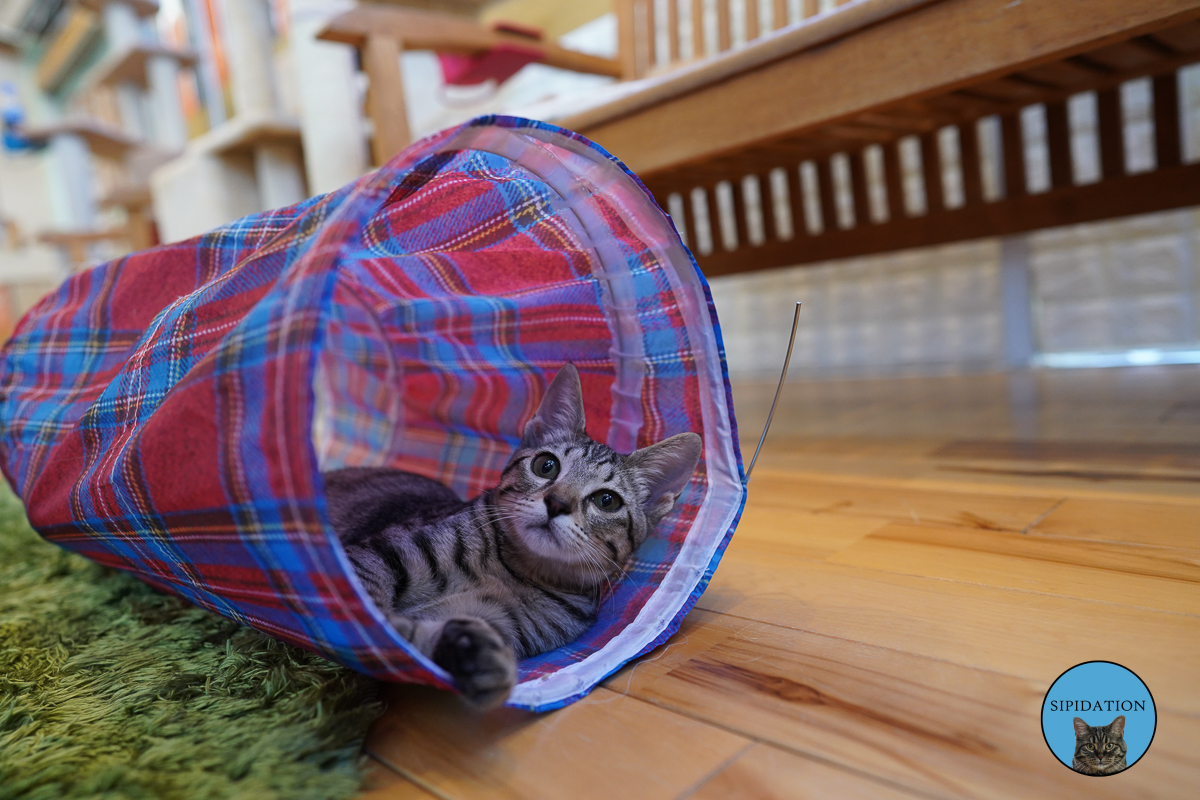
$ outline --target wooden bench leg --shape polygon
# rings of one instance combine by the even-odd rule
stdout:
[[[1073,173],[1073,165],[1070,146],[1070,129],[1066,101],[1046,103],[1047,144],[1050,164],[1051,188],[1057,189],[1069,187],[1074,184]]]
[[[847,152],[849,163],[851,182],[851,189],[855,221],[855,227],[862,227],[871,223],[870,203],[868,186],[865,169],[865,151]]]
[[[821,224],[822,233],[828,233],[840,229],[836,201],[836,191],[831,161],[827,156],[815,160],[822,226]]]
[[[1014,198],[1027,194],[1027,184],[1024,151],[1024,143],[1020,113],[1015,112],[1001,116],[1001,126],[1004,174],[1004,198]]]
[[[960,149],[960,163],[963,181],[963,205],[975,205],[983,202],[982,170],[977,123],[973,121],[958,126]]]
[[[803,186],[800,177],[799,165],[791,164],[785,168],[787,183],[787,187],[793,234],[794,239],[810,235],[808,224]]]
[[[763,236],[764,243],[768,243],[781,240],[780,232],[776,223],[776,208],[771,170],[763,170],[756,175],[757,184],[758,182]]]
[[[748,209],[745,200],[745,182],[743,177],[730,180],[730,185],[732,200],[732,210],[735,224],[736,240],[736,248],[748,248],[752,246],[749,231]]]
[[[889,221],[898,221],[908,216],[905,201],[903,177],[900,161],[900,155],[897,142],[890,142],[882,145],[884,182],[886,192],[888,211],[887,215]]]
[[[1123,176],[1126,172],[1125,161],[1124,125],[1119,86],[1097,92],[1098,133],[1102,176],[1105,179]]]
[[[919,136],[926,202],[926,214],[932,214],[945,209],[942,173],[942,164],[937,130]]]
[[[772,28],[777,30],[786,26],[789,24],[789,19],[788,4],[787,0],[773,0],[773,5]]]
[[[412,140],[407,118],[400,61],[401,44],[388,36],[377,35],[368,37],[361,53],[363,68],[369,79],[368,103],[368,114],[374,125],[372,150],[375,166],[382,165],[403,150]]]
[[[1153,96],[1157,169],[1182,164],[1182,155],[1177,73],[1171,72],[1153,78]]]

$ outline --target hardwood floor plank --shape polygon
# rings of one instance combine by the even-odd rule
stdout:
[[[745,738],[602,688],[567,708],[541,715],[504,708],[483,715],[469,711],[451,694],[414,686],[392,686],[385,693],[388,709],[369,731],[366,747],[374,756],[447,798],[612,798],[617,797],[674,798],[713,772],[749,743]]]
[[[1162,703],[1180,712],[1200,715],[1200,697],[1193,665],[1200,662],[1200,620],[1191,616],[963,582],[918,577],[788,557],[777,552],[768,557],[730,550],[697,607],[915,654],[1041,682],[1047,684],[1068,667],[1087,660],[1113,660],[1139,673]]]
[[[919,795],[950,798],[1049,798],[1074,796],[1102,798],[1182,796],[1199,773],[1194,762],[1179,753],[1157,753],[1159,766],[1143,769],[1121,786],[1093,785],[1062,766],[1049,751],[1038,729],[1042,699],[1050,682],[1019,678],[847,640],[700,612],[692,614],[676,639],[653,660],[613,677],[607,685],[634,696],[798,753],[871,776],[885,784],[874,788],[882,795],[895,784]],[[847,773],[842,782],[862,786],[867,780]]]
[[[1200,506],[1200,495],[1197,482],[1169,480],[1100,480],[1073,475],[1053,475],[1042,472],[973,472],[974,467],[953,466],[916,457],[901,459],[863,459],[856,456],[820,456],[785,453],[767,453],[765,448],[755,473],[756,484],[762,476],[773,475],[819,484],[865,484],[898,488],[994,495],[1050,498],[1057,500],[1068,496],[1080,498],[1114,499]]]
[[[1142,483],[1150,485],[1175,484],[1186,487],[1200,487],[1200,473],[1157,469],[1090,468],[1067,464],[1032,465],[1019,463],[977,464],[940,464],[937,469],[948,472],[1029,479],[1040,479],[1044,478],[1098,483],[1102,484],[1111,482],[1132,485]]]
[[[473,715],[453,697],[417,687],[388,688],[389,710],[368,736],[368,749],[399,771],[364,794],[370,798],[756,798],[1043,798],[1188,797],[1200,783],[1200,523],[1200,472],[1194,469],[1200,417],[1189,417],[1200,371],[1180,370],[1044,371],[1027,375],[814,382],[789,387],[755,477],[741,524],[707,592],[674,638],[650,655],[627,666],[579,704],[540,716],[509,710]],[[1146,758],[1124,774],[1097,781],[1077,775],[1052,759],[1037,722],[1045,689],[1068,666],[1095,659],[1118,661],[1141,675],[1157,701],[1159,731]],[[751,397],[735,386],[743,428],[770,403],[774,383]]]
[[[1118,785],[1127,785],[1133,783],[1134,770],[1146,769],[1151,770],[1165,782],[1171,785],[1200,785],[1200,757],[1196,752],[1196,743],[1200,741],[1200,719],[1167,711],[1158,713],[1155,737],[1150,747],[1141,760],[1126,773],[1112,777],[1118,780]],[[1193,787],[1178,796],[1189,796],[1196,793]],[[1131,790],[1128,796],[1136,796]]]
[[[364,782],[363,791],[356,800],[439,800],[436,796],[398,774],[374,758],[371,758],[366,781]]]
[[[992,530],[1024,530],[1054,507],[1055,501],[1044,497],[1024,497],[1015,492],[1008,496],[874,485],[870,483],[853,483],[811,482],[772,472],[756,478],[749,501],[755,508],[767,506],[802,509],[821,514],[864,516]]]
[[[1030,532],[1042,535],[1091,540],[1127,542],[1154,546],[1195,549],[1200,550],[1200,506],[1115,500],[1069,498],[1034,525]]]
[[[814,440],[835,438],[883,441],[920,437],[947,441],[986,438],[1013,441],[1075,441],[1185,444],[1200,445],[1196,398],[1200,395],[1200,371],[1190,366],[1071,370],[1042,370],[926,376],[903,375],[867,378],[801,378],[795,373],[780,401],[769,443],[793,437]],[[732,387],[742,429],[759,430],[774,396],[776,376],[772,374],[761,381],[737,381]]]
[[[748,503],[729,548],[745,549],[767,554],[780,550],[798,557],[822,559],[839,551],[887,524],[887,518],[859,516],[854,517],[815,513],[808,511],[768,506],[761,503]]]
[[[827,562],[897,573],[1030,591],[1200,616],[1200,553],[1185,550],[1141,547],[1111,543],[1055,540],[1006,532],[955,529],[894,523],[880,529],[829,557]]]
[[[1189,443],[1084,441],[992,440],[954,440],[928,454],[933,458],[985,461],[1005,461],[1081,464],[1125,468],[1162,468],[1200,472],[1200,445]]]
[[[377,760],[369,756],[369,754],[364,754],[364,780],[361,788],[364,793],[370,792],[403,781],[403,778]]]
[[[756,744],[689,796],[689,800],[825,800],[834,796],[840,800],[914,800],[918,795],[764,744]]]

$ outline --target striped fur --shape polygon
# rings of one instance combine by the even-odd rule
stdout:
[[[467,700],[486,707],[503,701],[516,680],[516,659],[550,651],[579,637],[595,620],[603,584],[621,576],[622,569],[656,523],[670,511],[698,463],[702,441],[695,433],[684,433],[624,456],[586,436],[580,379],[574,367],[568,364],[558,373],[496,486],[465,504],[437,481],[388,468],[350,468],[325,474],[331,520],[363,585],[400,634],[452,675]]]
[[[1119,715],[1108,726],[1091,726],[1081,718],[1075,717],[1073,721],[1076,737],[1076,745],[1072,767],[1077,772],[1094,776],[1115,774],[1127,768],[1126,753],[1127,749],[1123,736],[1125,721],[1124,715]]]

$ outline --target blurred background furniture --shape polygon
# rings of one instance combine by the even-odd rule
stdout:
[[[743,48],[730,50],[732,20],[718,12],[719,56],[686,66],[680,43],[690,34],[677,17],[655,18],[655,2],[627,0],[618,4],[623,62],[628,74],[654,76],[637,92],[558,121],[609,148],[633,168],[665,207],[670,206],[707,275],[755,270],[1024,231],[1200,204],[1200,166],[1182,162],[1178,69],[1200,60],[1200,2],[1090,2],[1087,14],[1063,14],[1057,5],[1020,3],[999,7],[987,0],[865,0],[786,31],[767,34],[756,2],[745,3],[744,29],[760,36]],[[1153,80],[1154,168],[1134,169],[1127,159],[1120,87],[1142,77]],[[1045,152],[1037,166],[1049,179],[1029,169],[1027,109],[1043,117]],[[910,142],[919,166],[919,185],[905,191],[902,165]],[[718,194],[730,194],[733,230],[719,229]],[[1088,126],[1069,105],[1073,97],[1091,100],[1093,119]],[[816,202],[805,208],[805,176]],[[701,19],[693,2],[692,24]]]
[[[0,209],[29,233],[19,259],[46,258],[36,234],[53,232],[58,250],[89,262],[145,241],[181,239],[243,215],[338,188],[413,139],[480,113],[515,113],[565,124],[593,138],[631,165],[671,213],[715,287],[734,369],[765,376],[779,357],[770,332],[789,323],[791,296],[808,296],[812,323],[801,326],[796,368],[826,373],[883,369],[982,369],[1084,357],[1188,359],[1200,340],[1200,295],[1193,290],[1194,166],[1200,154],[1200,72],[1195,62],[1195,2],[1096,3],[1074,19],[1060,2],[993,8],[980,0],[582,0],[568,5],[542,0],[350,3],[333,0],[171,0],[149,16],[150,5],[40,0],[0,0],[1,68],[21,77],[29,129],[45,147],[0,165]],[[187,142],[181,151],[155,138],[173,103],[157,104],[152,61],[172,63]],[[528,60],[510,79],[470,91],[454,84],[506,73]],[[112,19],[138,22],[140,37],[124,47]],[[74,137],[62,126],[90,125],[94,132]]]
[[[356,48],[368,82],[367,112],[372,124],[372,151],[375,164],[383,164],[413,140],[408,120],[399,54],[407,50],[427,50],[476,62],[476,77],[487,77],[488,67],[501,69],[495,76],[501,83],[517,70],[504,69],[510,64],[537,63],[572,71],[619,77],[622,69],[616,61],[574,51],[544,40],[540,30],[501,23],[484,25],[470,19],[448,14],[366,3],[333,18],[319,35],[319,39],[350,44]],[[473,82],[464,75],[458,82]]]
[[[862,0],[853,3],[703,0],[617,0],[618,72],[626,81],[571,100],[532,108],[532,113],[584,134],[626,161],[669,212],[709,278],[988,239],[999,243],[997,297],[1001,362],[1025,365],[1037,356],[1039,335],[1028,242],[1019,234],[1200,205],[1200,152],[1187,152],[1180,71],[1200,61],[1200,1],[1150,0],[1135,5],[1109,0],[1089,4],[1088,14],[1063,13],[1062,5],[1018,3],[998,7],[989,0]],[[367,95],[377,160],[398,151],[410,138],[396,53],[407,47],[449,48],[451,38],[478,42],[476,53],[508,37],[462,22],[442,28],[422,12],[364,5],[332,21],[320,37],[354,44],[375,91]],[[783,303],[767,315],[783,326]]]
[[[208,63],[208,129],[190,141],[181,157],[157,170],[152,180],[153,205],[166,241],[175,241],[201,233],[240,216],[299,202],[309,195],[304,172],[298,88],[290,67],[279,63],[279,53],[286,53],[289,22],[282,3],[273,5],[269,0],[241,0],[237,2],[207,3],[207,13],[192,13],[187,19]]]
[[[36,80],[39,89],[58,99],[61,117],[48,123],[27,125],[21,132],[32,147],[50,147],[62,168],[68,210],[62,226],[41,232],[38,240],[63,248],[72,269],[87,263],[96,243],[109,244],[95,254],[100,257],[152,246],[158,239],[150,206],[149,173],[181,152],[188,138],[179,87],[181,70],[190,70],[197,61],[192,51],[163,42],[153,21],[159,5],[151,0],[84,0],[61,11],[57,26],[46,28],[44,49],[37,61]]]
[[[150,247],[157,243],[157,234],[148,208],[150,201],[148,182],[149,170],[171,157],[171,153],[143,145],[120,127],[94,118],[77,117],[48,125],[24,129],[23,135],[34,146],[52,147],[65,166],[75,229],[42,231],[38,237],[40,241],[63,246],[73,269],[84,265],[89,259],[89,243],[110,242],[129,251]],[[97,213],[110,207],[123,210],[123,221],[97,228]],[[106,190],[99,194],[96,187],[97,177],[106,184]]]

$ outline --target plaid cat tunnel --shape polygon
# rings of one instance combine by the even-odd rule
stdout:
[[[552,375],[567,361],[580,368],[590,435],[624,453],[686,430],[703,435],[703,460],[675,508],[639,550],[627,576],[604,597],[599,620],[579,641],[525,661],[509,705],[543,711],[573,702],[626,662],[665,641],[703,591],[740,516],[745,495],[732,405],[717,318],[706,284],[668,219],[633,175],[600,148],[569,131],[517,118],[484,117],[424,139],[381,169],[340,190],[299,205],[248,217],[195,239],[128,256],[73,276],[23,318],[0,361],[0,463],[45,538],[235,620],[384,680],[449,686],[447,676],[395,634],[363,591],[327,520],[320,473],[343,466],[391,465],[437,479],[467,498],[493,484]]]

